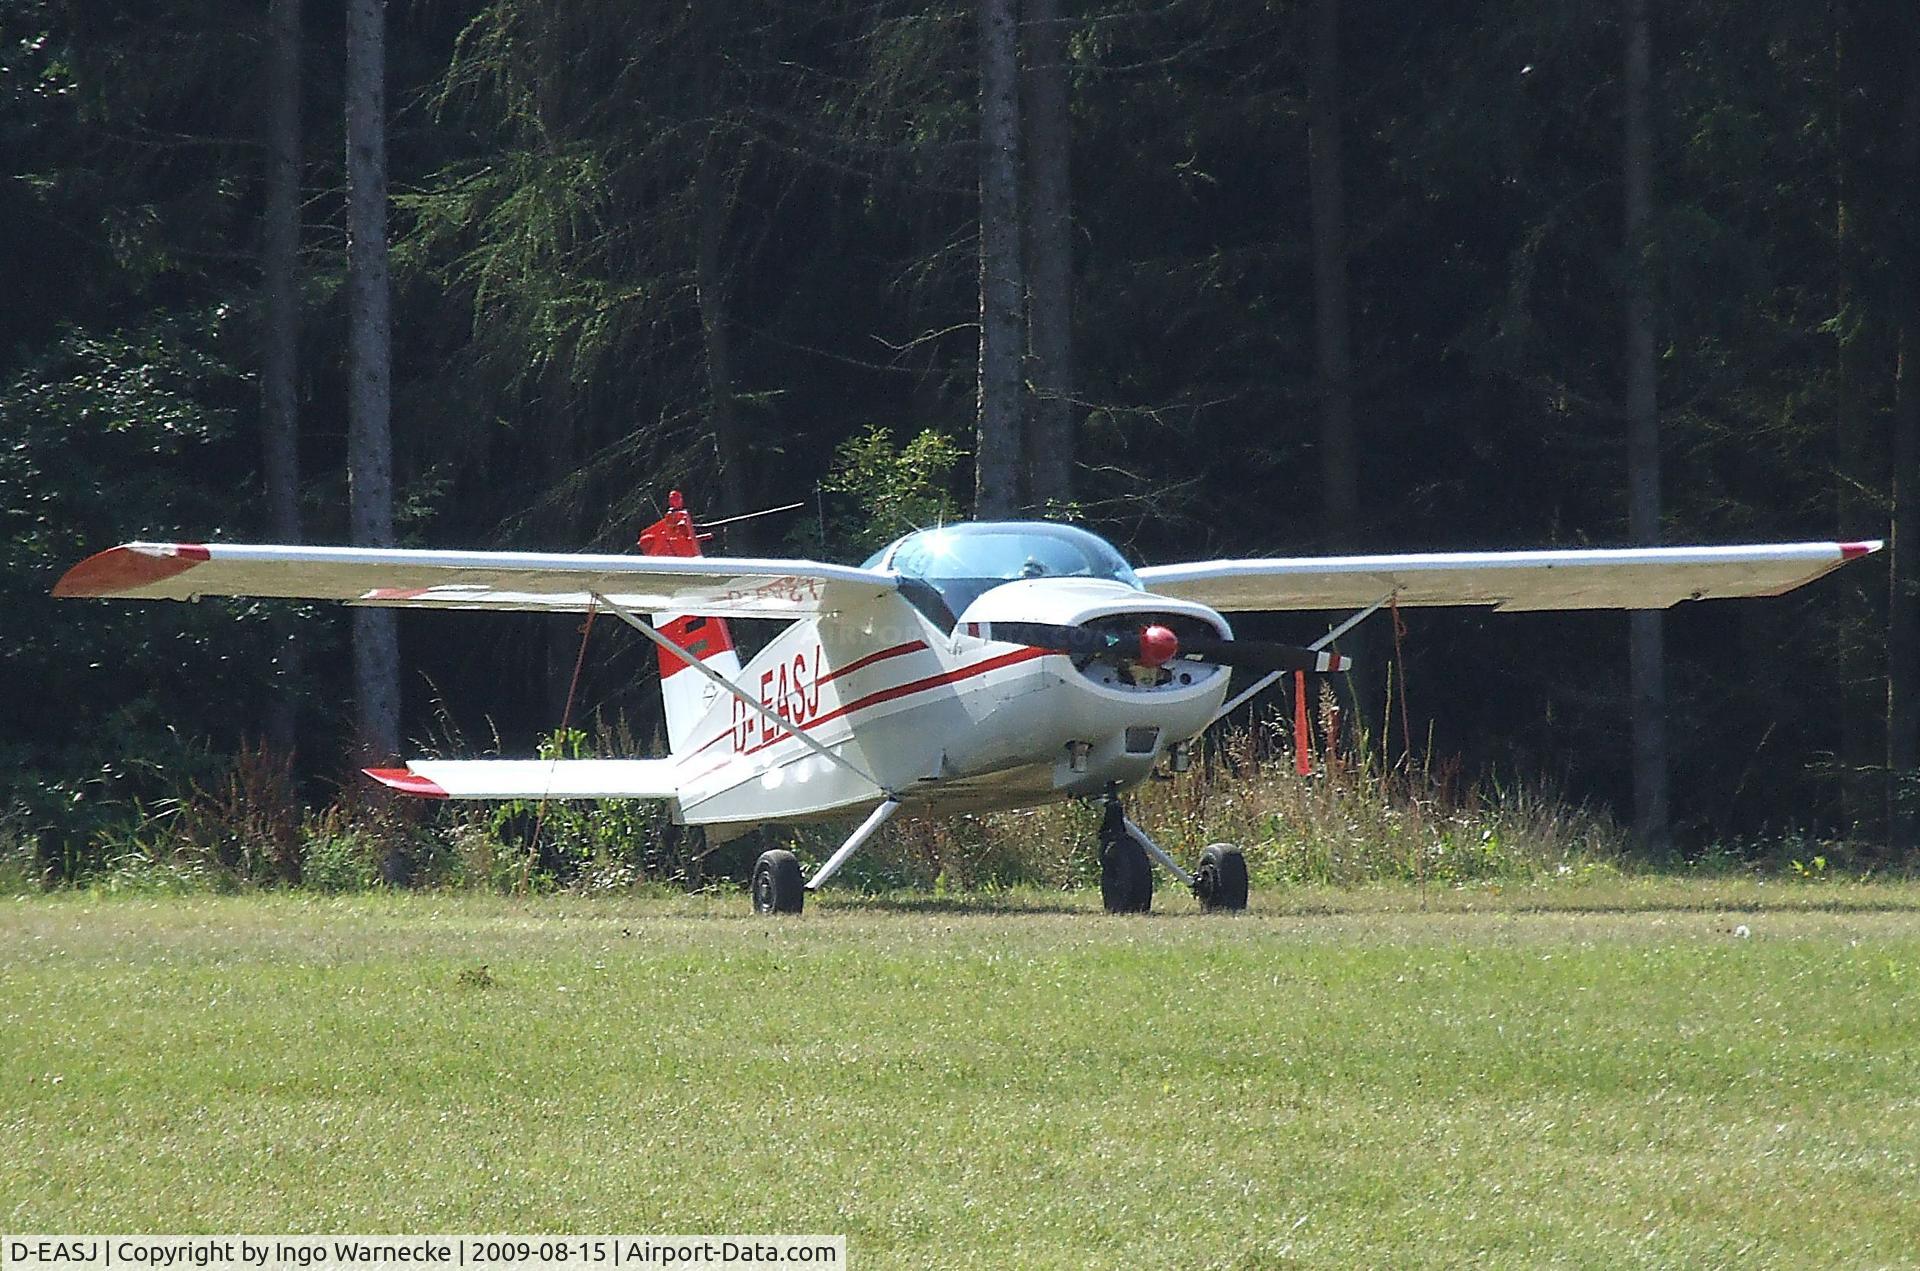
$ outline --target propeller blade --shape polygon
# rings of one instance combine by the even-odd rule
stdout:
[[[1182,654],[1205,661],[1259,671],[1295,671],[1340,672],[1351,668],[1353,660],[1338,653],[1260,640],[1224,640],[1208,637],[1193,637],[1182,642]]]
[[[1174,641],[1171,632],[1164,633],[1165,645],[1155,638],[1143,645],[1142,636],[1159,625],[1151,624],[1140,632],[1106,631],[1050,623],[997,621],[992,623],[968,624],[968,633],[983,638],[1013,642],[1087,659],[1142,660],[1142,652],[1171,649],[1161,661],[1180,657],[1260,671],[1297,671],[1338,672],[1351,668],[1352,660],[1337,653],[1259,640],[1226,640],[1213,636],[1187,636]]]
[[[1136,644],[1120,633],[1097,631],[1083,627],[1033,622],[995,622],[988,623],[968,623],[968,633],[982,638],[1004,641],[1046,649],[1076,657],[1110,657],[1130,651]]]

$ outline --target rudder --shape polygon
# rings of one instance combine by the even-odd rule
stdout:
[[[680,755],[694,743],[692,733],[718,692],[704,677],[692,671],[686,660],[661,648],[657,650],[670,751]],[[733,682],[743,669],[725,619],[677,613],[653,614],[654,626],[673,643],[691,653],[709,669]],[[670,492],[668,513],[640,532],[639,547],[646,556],[702,557],[699,537],[680,490]]]

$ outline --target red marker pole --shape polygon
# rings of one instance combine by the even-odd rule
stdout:
[[[1306,671],[1296,671],[1294,679],[1295,714],[1294,729],[1296,772],[1303,777],[1312,775],[1313,769],[1311,733],[1307,695]]]

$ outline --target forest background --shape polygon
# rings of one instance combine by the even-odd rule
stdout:
[[[57,573],[89,552],[136,537],[625,550],[676,486],[710,519],[798,502],[802,509],[725,528],[713,550],[858,558],[909,525],[942,515],[1067,514],[1147,563],[1231,555],[1889,537],[1892,550],[1785,599],[1682,607],[1661,618],[1419,611],[1356,650],[1377,668],[1348,709],[1392,766],[1408,751],[1484,782],[1542,783],[1622,816],[1649,858],[1748,851],[1811,835],[1870,865],[1913,859],[1915,563],[1901,534],[1920,472],[1919,12],[1896,0],[1563,3],[1160,0],[645,4],[592,0],[352,0],[342,7],[285,0],[23,0],[0,9],[0,228],[0,820],[49,878],[78,877],[145,827],[247,777],[313,809],[351,788],[354,757],[419,747],[528,754],[563,718],[644,751],[658,729],[651,651],[617,631],[595,631],[578,685],[578,619],[405,614],[393,653],[342,612],[284,604],[116,605],[51,601]],[[1317,618],[1246,619],[1248,633],[1311,639]]]

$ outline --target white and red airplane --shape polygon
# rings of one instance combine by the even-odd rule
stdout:
[[[1871,542],[1222,560],[1135,568],[1108,542],[1080,528],[1046,522],[962,523],[909,533],[857,567],[793,559],[703,558],[694,521],[676,490],[666,515],[640,535],[641,555],[477,552],[312,546],[130,542],[72,566],[53,589],[56,596],[191,600],[204,596],[290,597],[389,607],[613,614],[658,646],[670,753],[666,758],[423,760],[369,774],[394,789],[425,798],[665,799],[675,819],[723,840],[759,825],[866,816],[809,880],[788,850],[762,853],[752,875],[752,901],[760,912],[794,912],[900,809],[934,816],[1102,796],[1102,891],[1109,911],[1144,911],[1151,902],[1150,854],[1212,909],[1244,909],[1249,885],[1244,857],[1229,845],[1212,845],[1189,872],[1125,816],[1119,795],[1164,762],[1181,769],[1202,730],[1288,670],[1342,670],[1344,660],[1327,646],[1383,606],[1491,606],[1502,611],[1665,608],[1685,600],[1780,595],[1882,546]],[[1352,614],[1309,649],[1235,638],[1226,612],[1347,610]],[[788,619],[789,625],[742,667],[726,618]],[[1229,677],[1234,667],[1262,673],[1230,702]]]

